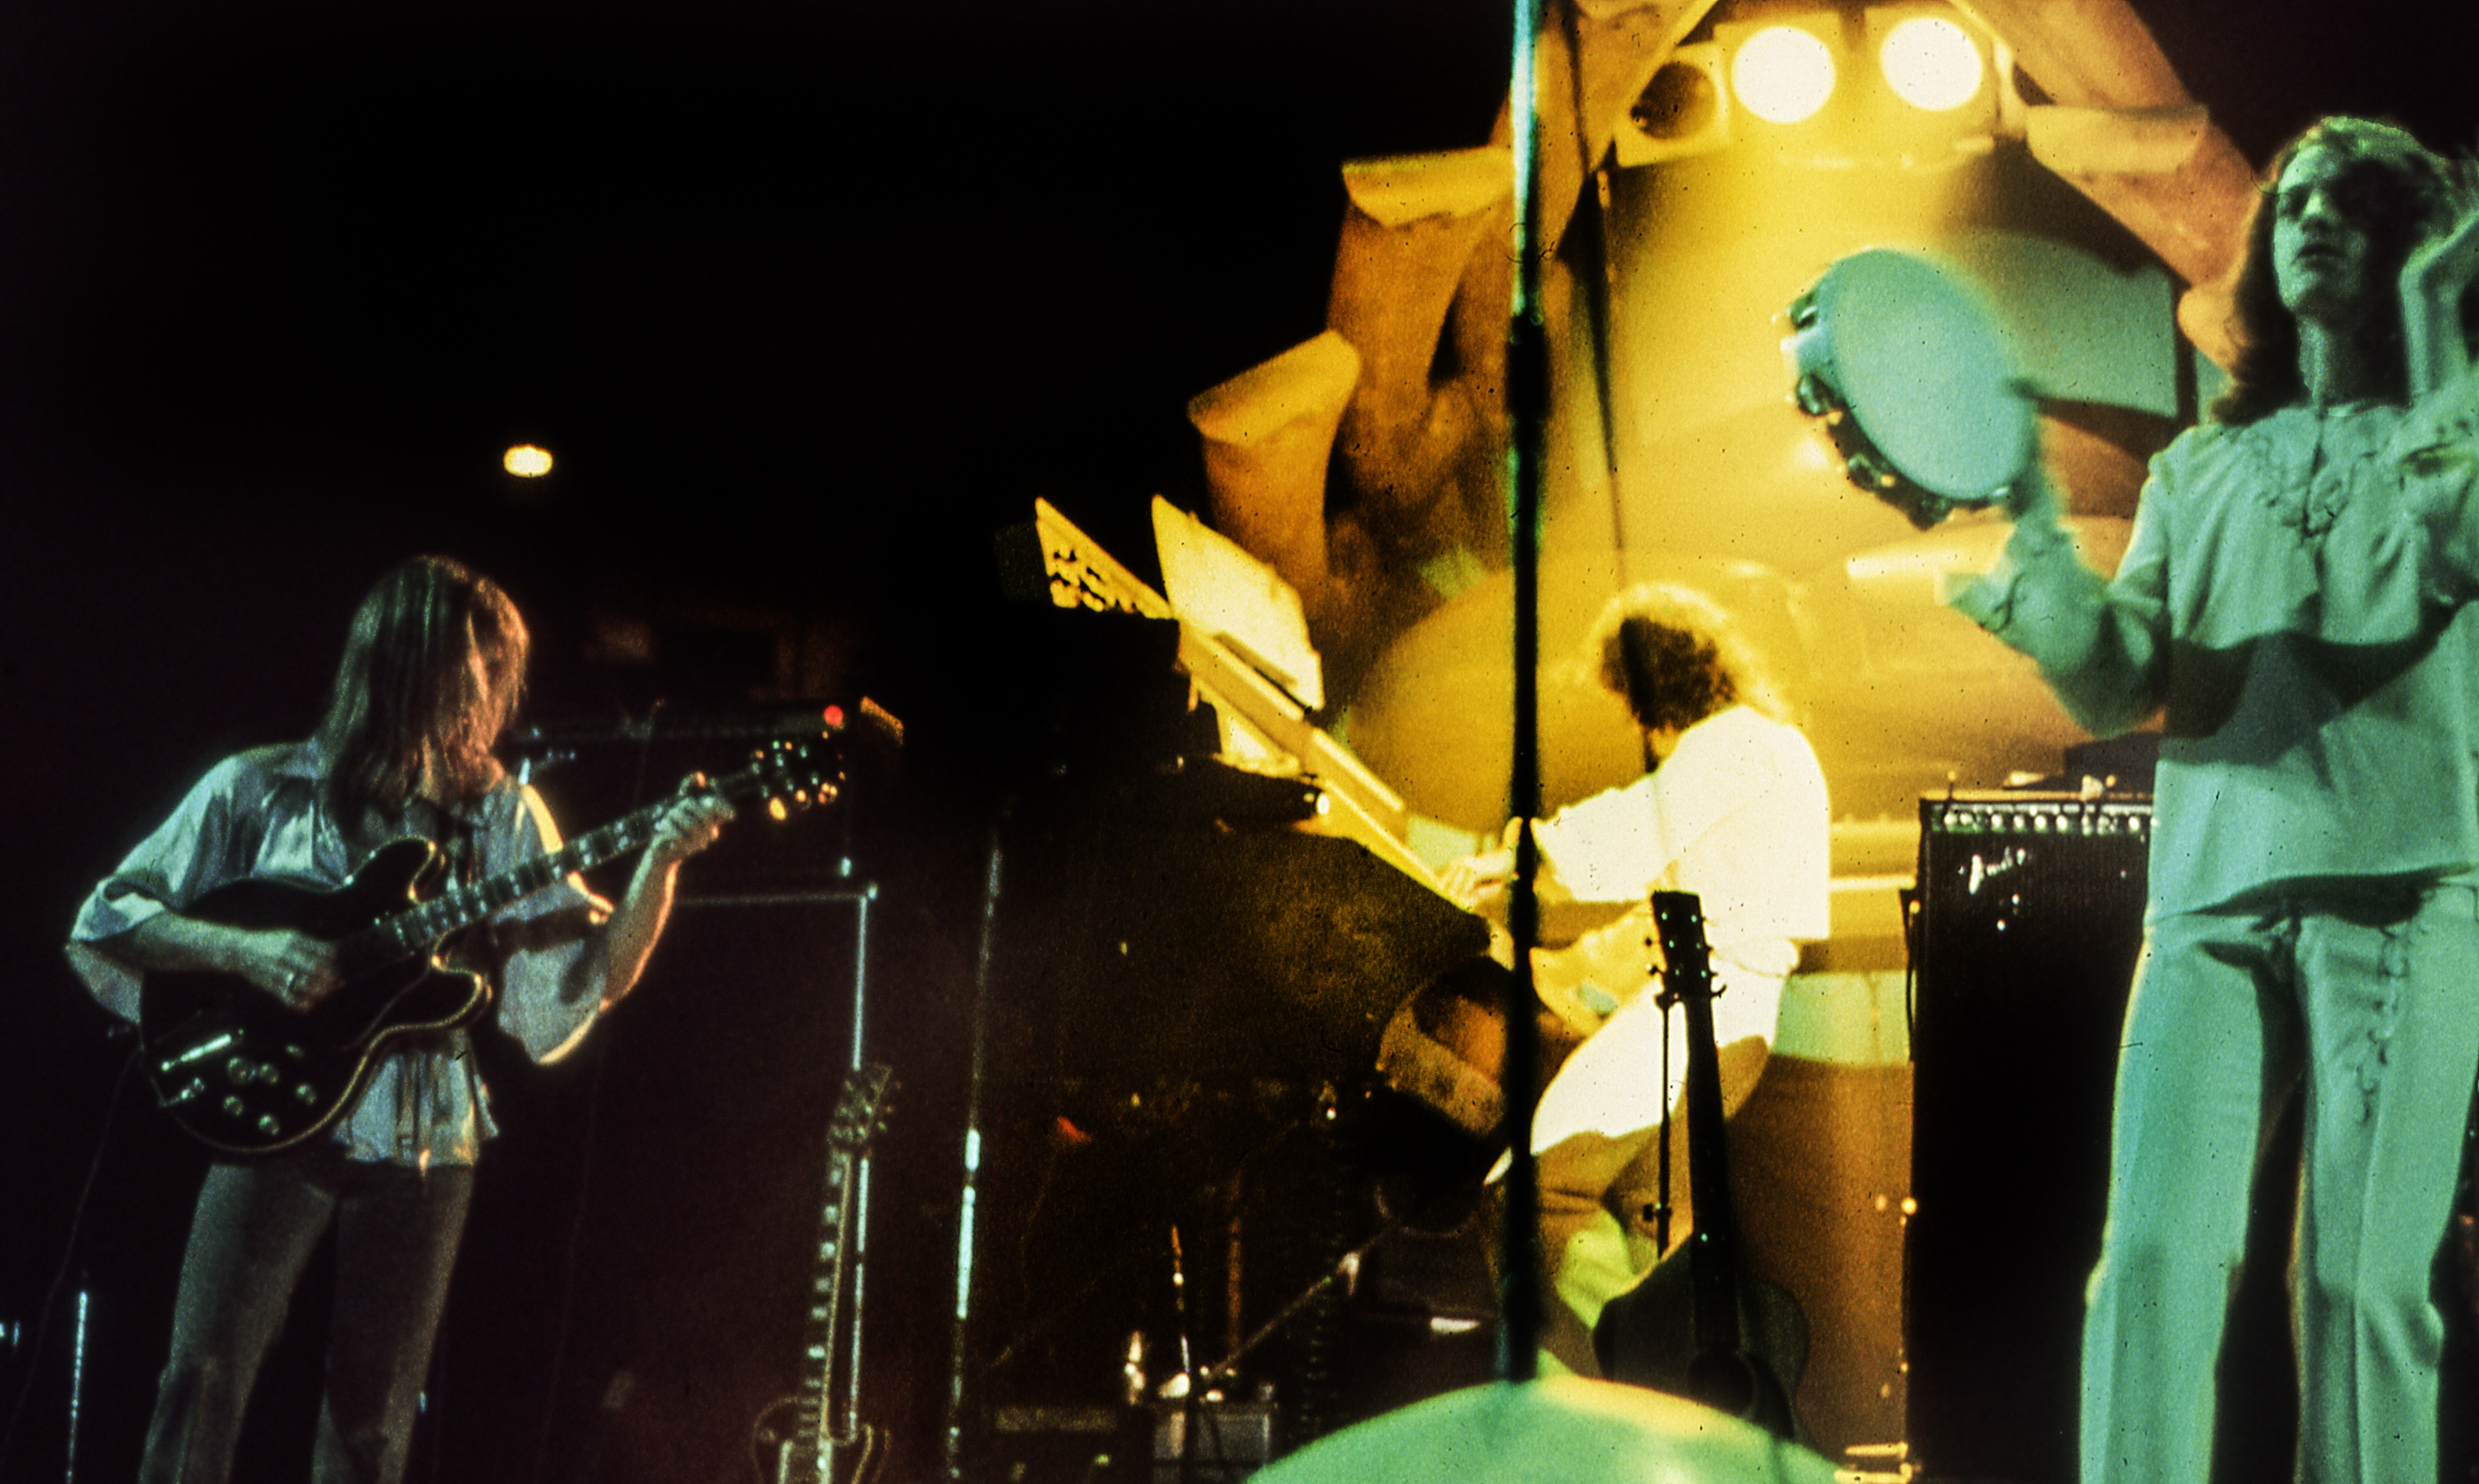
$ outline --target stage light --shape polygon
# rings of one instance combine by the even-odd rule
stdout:
[[[1939,15],[1913,15],[1895,24],[1884,36],[1878,49],[1878,62],[1889,86],[1904,101],[1928,113],[1946,113],[1964,106],[1980,94],[1983,70],[1981,51],[1961,26]]]
[[[1711,70],[1675,55],[1655,72],[1630,111],[1630,121],[1649,139],[1674,141],[1711,129],[1719,116],[1722,98]]]
[[[548,450],[532,445],[519,445],[509,448],[503,456],[503,468],[511,474],[521,477],[531,478],[546,475],[552,468],[552,458]]]
[[[1796,124],[1812,116],[1824,107],[1835,86],[1835,65],[1831,50],[1816,33],[1794,25],[1774,25],[1755,32],[1741,42],[1731,63],[1731,88],[1741,105],[1759,118],[1780,125]]]
[[[1731,110],[1721,47],[1712,41],[1682,44],[1652,73],[1613,137],[1615,162],[1623,167],[1658,164],[1721,149],[1732,141]]]

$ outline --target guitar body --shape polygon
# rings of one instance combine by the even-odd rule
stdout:
[[[1769,1282],[1741,1276],[1735,1283],[1740,1349],[1726,1350],[1698,1344],[1695,1327],[1696,1297],[1691,1241],[1661,1263],[1635,1287],[1608,1303],[1594,1332],[1595,1350],[1605,1376],[1705,1403],[1783,1437],[1798,1438],[1799,1430],[1791,1400],[1804,1366],[1810,1340],[1805,1316],[1790,1293]]]
[[[141,987],[141,1029],[148,1073],[162,1104],[189,1134],[227,1155],[264,1155],[295,1146],[329,1128],[361,1087],[372,1063],[398,1040],[468,1024],[488,1009],[492,992],[482,976],[447,964],[436,951],[426,951],[382,962],[340,964],[345,982],[308,1011],[289,1006],[239,976],[206,972],[150,973]],[[347,882],[330,889],[264,877],[240,880],[212,891],[186,909],[185,915],[246,930],[289,930],[330,941],[343,940],[416,902],[440,872],[437,847],[419,838],[396,841],[378,852]]]

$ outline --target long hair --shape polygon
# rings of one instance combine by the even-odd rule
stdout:
[[[1695,590],[1665,583],[1648,583],[1627,588],[1610,601],[1590,631],[1584,649],[1585,663],[1602,686],[1623,699],[1640,728],[1683,729],[1731,705],[1744,704],[1777,720],[1790,721],[1789,701],[1751,642],[1724,610]]]
[[[399,810],[422,782],[425,755],[434,755],[454,803],[469,802],[489,789],[503,773],[491,752],[510,720],[521,693],[529,641],[523,620],[502,588],[449,559],[426,556],[408,559],[380,577],[354,615],[326,712],[315,735],[328,761],[328,802],[340,820],[358,823],[365,809]],[[478,655],[485,678],[477,683],[472,661]]]
[[[2235,326],[2239,348],[2228,387],[2210,409],[2215,421],[2233,424],[2250,423],[2307,397],[2300,371],[2298,320],[2281,299],[2272,245],[2279,183],[2292,161],[2308,150],[2325,151],[2343,161],[2343,210],[2370,240],[2366,291],[2375,299],[2360,329],[2356,348],[2377,377],[2378,394],[2397,401],[2408,394],[2401,308],[2394,287],[2409,255],[2429,234],[2452,223],[2461,194],[2453,169],[2399,127],[2357,117],[2336,116],[2317,122],[2281,151],[2259,186],[2239,277],[2233,290]]]

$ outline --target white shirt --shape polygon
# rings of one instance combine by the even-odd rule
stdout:
[[[1569,806],[1539,826],[1536,837],[1558,881],[1582,901],[1641,903],[1656,888],[1695,892],[1701,901],[1707,934],[1717,956],[1761,975],[1782,976],[1797,963],[1794,940],[1825,938],[1829,933],[1829,810],[1824,775],[1808,743],[1797,729],[1744,706],[1732,706],[1684,730],[1669,757],[1645,778]]]
[[[1536,1153],[1582,1131],[1616,1137],[1649,1126],[1674,1102],[1685,1073],[1684,1016],[1665,1015],[1652,996],[1631,993],[1644,981],[1646,901],[1654,888],[1693,892],[1700,899],[1716,982],[1713,1011],[1717,1045],[1752,1036],[1772,1040],[1785,978],[1797,963],[1797,942],[1829,935],[1829,806],[1823,772],[1802,732],[1745,706],[1733,706],[1686,729],[1660,767],[1637,781],[1571,806],[1538,827],[1537,838],[1557,879],[1582,900],[1640,903],[1624,918],[1537,964],[1536,974],[1562,974],[1562,952],[1597,981],[1625,967],[1630,983],[1602,985],[1626,1001],[1568,1061],[1545,1090],[1533,1121]],[[1661,1076],[1666,1040],[1669,1077]]]
[[[2019,522],[2001,569],[1956,594],[1953,605],[2032,658],[2077,721],[2100,734],[2126,729],[2159,709],[2163,717],[2149,878],[2152,916],[2215,908],[2286,882],[2368,878],[2437,879],[2479,869],[2479,620],[2468,601],[2479,584],[2470,504],[2479,448],[2479,380],[2466,378],[2410,410],[2375,402],[2282,409],[2253,423],[2191,428],[2154,459],[2125,557],[2111,581],[2085,569],[2052,523]]]

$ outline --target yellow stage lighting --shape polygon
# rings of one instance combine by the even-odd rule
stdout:
[[[1926,112],[1944,113],[1962,107],[1980,94],[1983,71],[1981,51],[1959,24],[1938,15],[1913,15],[1895,24],[1885,35],[1878,50],[1878,61],[1888,84],[1904,101]]]
[[[546,475],[552,468],[552,457],[547,449],[531,445],[521,445],[509,448],[503,455],[503,467],[509,474],[529,478]]]
[[[1786,125],[1802,122],[1820,111],[1833,92],[1836,69],[1831,50],[1816,33],[1794,25],[1774,25],[1755,32],[1740,44],[1731,64],[1731,87],[1741,105],[1754,115],[1772,123]]]

